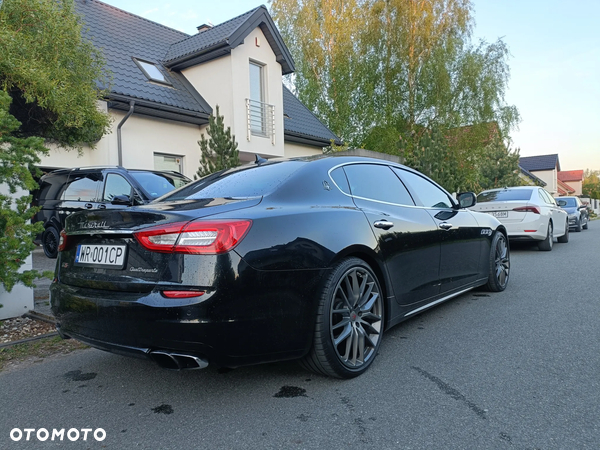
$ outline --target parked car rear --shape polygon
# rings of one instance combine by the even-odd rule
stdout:
[[[44,222],[44,232],[37,237],[36,242],[42,245],[47,258],[56,258],[58,249],[59,233],[64,227],[66,217],[77,211],[99,209],[121,209],[129,206],[145,204],[169,192],[192,181],[180,173],[169,171],[154,171],[126,169],[122,167],[91,167],[87,168],[61,169],[45,174],[40,180],[40,188],[33,193],[33,206],[42,207],[33,219],[34,223],[40,221]]]
[[[487,213],[495,217],[506,226],[509,239],[514,240],[524,240],[537,241],[539,249],[545,251],[551,251],[553,246],[554,238],[558,238],[558,242],[565,243],[569,240],[568,214],[558,206],[552,195],[542,188],[535,186],[520,186],[482,191],[477,197],[477,204],[470,209]]]

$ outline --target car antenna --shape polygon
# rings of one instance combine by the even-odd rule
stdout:
[[[268,160],[259,156],[258,154],[255,154],[255,164],[260,165],[266,163]]]

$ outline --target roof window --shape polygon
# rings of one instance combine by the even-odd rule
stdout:
[[[147,78],[151,81],[156,82],[163,84],[171,85],[171,83],[167,80],[163,74],[154,63],[149,62],[141,60],[134,58],[134,60],[138,66],[142,71]]]

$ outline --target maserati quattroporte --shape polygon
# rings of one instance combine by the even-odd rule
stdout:
[[[256,163],[216,173],[171,192],[149,204],[125,209],[84,211],[70,216],[62,233],[56,273],[51,289],[51,302],[61,336],[78,339],[100,349],[128,355],[145,357],[171,369],[203,368],[209,363],[228,367],[298,358],[304,367],[327,376],[350,378],[361,374],[374,362],[385,330],[414,315],[481,285],[494,292],[506,289],[511,266],[505,227],[493,216],[468,210],[476,201],[473,193],[459,194],[456,199],[427,177],[405,166],[377,159],[343,156],[319,157],[266,161],[257,158]]]

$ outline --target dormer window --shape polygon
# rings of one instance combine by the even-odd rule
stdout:
[[[151,81],[168,85],[172,84],[167,80],[163,74],[154,63],[149,62],[141,60],[134,58],[135,62],[147,78]]]

